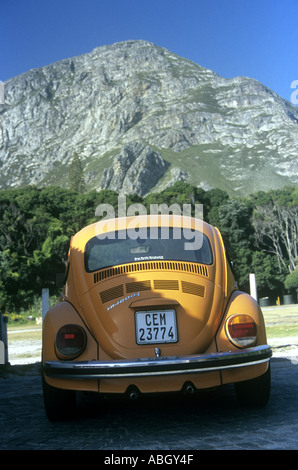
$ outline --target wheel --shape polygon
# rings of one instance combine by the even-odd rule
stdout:
[[[271,378],[270,363],[267,370],[263,375],[262,375],[254,379],[237,383],[235,383],[235,388],[237,399],[239,404],[246,407],[261,407],[266,405],[269,399],[270,395],[271,382]]]
[[[44,377],[42,377],[43,394],[45,409],[47,417],[50,421],[62,421],[69,420],[73,418],[76,410],[76,392],[72,390],[65,390],[56,388],[51,386],[45,381]]]

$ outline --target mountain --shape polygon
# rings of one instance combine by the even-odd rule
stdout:
[[[158,191],[179,179],[207,189],[213,187],[224,189],[231,194],[246,195],[253,192],[298,183],[298,109],[254,79],[242,77],[224,79],[215,73],[160,47],[145,41],[127,41],[97,48],[89,53],[26,72],[5,82],[5,104],[0,105],[0,188],[18,187],[29,184],[44,185],[55,184],[67,186],[69,167],[75,154],[79,155],[87,188],[92,189],[110,188],[122,193],[146,194],[151,191]]]

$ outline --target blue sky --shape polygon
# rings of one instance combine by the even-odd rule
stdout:
[[[86,53],[97,47],[131,39],[142,39],[150,41],[196,63],[214,71],[223,77],[246,76],[256,79],[290,101],[293,90],[290,83],[298,79],[298,0],[139,0],[0,0],[0,80],[3,81],[34,68],[40,67],[62,59]]]

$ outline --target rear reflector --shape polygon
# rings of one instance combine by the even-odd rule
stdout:
[[[242,347],[246,347],[250,346],[254,344],[257,338],[257,327],[255,322],[250,316],[242,314],[238,314],[240,315],[235,315],[229,318],[227,322],[227,328],[229,339],[237,346]]]
[[[77,356],[81,354],[84,350],[86,345],[86,334],[84,330],[78,325],[68,324],[60,328],[56,336],[56,349],[59,354],[67,358],[72,359]]]
[[[64,334],[64,339],[75,339],[75,334],[71,333],[73,334]]]

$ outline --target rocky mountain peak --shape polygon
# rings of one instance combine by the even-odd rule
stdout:
[[[80,156],[87,188],[111,188],[123,193],[146,194],[182,178],[204,188],[218,187],[232,193],[241,194],[298,183],[298,109],[255,80],[243,77],[224,79],[213,72],[146,41],[127,41],[109,46],[99,47],[84,55],[66,59],[39,69],[34,69],[5,82],[5,104],[0,106],[0,188],[16,187],[28,184],[66,184],[69,166],[75,153]]]

